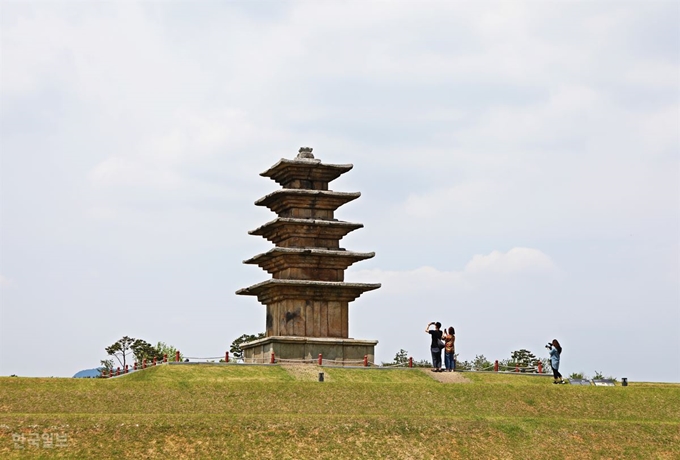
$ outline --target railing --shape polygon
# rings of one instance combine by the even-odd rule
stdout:
[[[185,357],[182,362],[180,352],[176,351],[174,361],[169,361],[166,353],[161,362],[155,358],[150,362],[145,359],[140,363],[135,362],[131,368],[127,365],[113,369],[103,369],[101,377],[106,378],[116,377],[159,365],[176,364],[236,364],[258,364],[262,365],[281,364],[316,364],[320,366],[332,366],[378,368],[386,369],[395,368],[414,368],[413,358],[409,357],[407,362],[383,365],[377,366],[374,362],[370,362],[366,354],[363,359],[348,360],[344,359],[324,359],[322,353],[315,359],[289,359],[277,358],[273,352],[268,356],[264,355],[260,357],[240,358],[236,361],[230,360],[229,351],[222,356],[212,357]],[[466,372],[483,372],[526,373],[543,374],[542,361],[537,361],[537,366],[509,366],[501,365],[497,359],[493,365],[477,369],[465,369]]]

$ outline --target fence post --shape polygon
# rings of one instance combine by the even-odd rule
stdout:
[[[124,373],[127,374],[128,372],[128,364],[125,365]]]
[[[323,354],[319,353],[318,358],[318,365],[322,365],[322,359],[323,361],[322,355]]]
[[[228,363],[229,361],[229,352],[227,352],[229,351],[225,352],[225,362]]]
[[[113,377],[113,369],[111,369],[113,368],[109,369],[109,378]]]
[[[274,364],[275,362],[275,354],[273,350],[271,353],[270,364]]]
[[[516,363],[515,372],[519,373],[519,365],[520,364]]]
[[[116,376],[119,376],[120,374],[120,367],[117,367],[116,374]]]
[[[365,355],[364,358],[363,363],[364,367],[367,367],[368,365],[368,355]]]
[[[499,364],[498,360],[495,360],[494,365],[494,372],[498,372],[499,370]]]
[[[168,362],[168,358],[167,354],[168,353],[164,354],[163,358],[163,362],[166,363]]]
[[[142,367],[144,370],[147,366],[146,358],[144,358],[142,362]]]
[[[153,359],[153,366],[156,366],[157,362],[157,360],[155,356]]]
[[[537,363],[538,371],[538,373],[543,373],[542,361],[541,363],[540,359]]]
[[[175,361],[178,362],[180,361],[180,352],[178,349],[175,354]]]
[[[412,368],[413,366],[413,358],[411,357],[409,357],[409,368]]]
[[[106,378],[106,368],[103,368],[102,371],[101,376],[102,378]]]

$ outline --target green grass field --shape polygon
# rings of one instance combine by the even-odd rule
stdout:
[[[465,373],[471,384],[442,384],[420,370],[378,370],[323,368],[327,382],[316,382],[317,367],[299,373],[279,366],[232,366],[161,366],[116,379],[0,378],[0,458],[266,458],[289,459],[312,458],[388,458],[393,459],[442,458],[680,458],[680,384],[630,383],[629,387],[588,387],[551,384],[552,379],[527,376]],[[59,433],[62,447],[46,447],[43,438],[33,446],[28,441],[44,434],[49,443]]]

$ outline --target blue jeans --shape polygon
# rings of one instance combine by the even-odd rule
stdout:
[[[445,366],[447,370],[455,370],[455,354],[453,353],[445,353]]]
[[[442,368],[441,367],[442,362],[441,353],[441,349],[433,347],[431,348],[432,360],[433,368],[438,369]]]

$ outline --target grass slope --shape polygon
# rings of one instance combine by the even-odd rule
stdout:
[[[471,384],[441,384],[419,370],[375,370],[323,368],[327,382],[315,382],[318,368],[301,373],[280,366],[161,366],[116,379],[58,379],[0,378],[0,458],[9,458],[271,458],[433,458],[435,449],[450,458],[680,458],[680,385],[631,383],[628,387],[607,388],[554,385],[546,378],[485,374],[466,374]],[[66,448],[27,447],[22,451],[14,448],[12,433],[64,433],[69,437]]]

